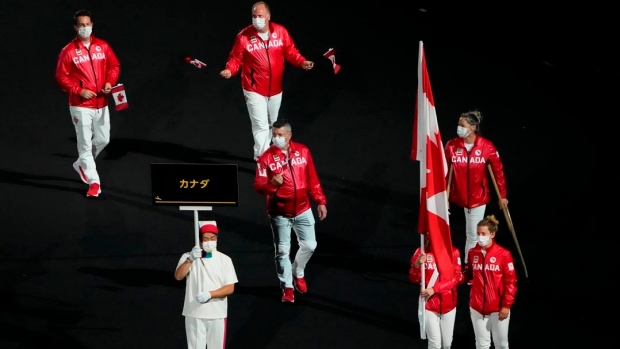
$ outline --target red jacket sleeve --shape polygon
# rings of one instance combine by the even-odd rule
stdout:
[[[326,205],[326,197],[323,192],[319,179],[310,151],[308,149],[307,154],[307,158],[308,164],[306,170],[308,190],[311,196],[315,202],[319,205]]]
[[[240,70],[243,63],[244,47],[243,38],[244,40],[243,31],[240,31],[237,35],[235,39],[234,44],[228,56],[228,59],[226,63],[225,68],[231,71],[231,76],[235,76]]]
[[[294,41],[287,30],[283,28],[283,31],[285,38],[282,39],[285,44],[285,48],[283,49],[284,57],[290,64],[298,68],[301,68],[302,64],[306,59],[299,51]]]
[[[433,290],[437,293],[442,293],[454,289],[457,285],[461,283],[462,276],[461,272],[461,268],[460,253],[458,249],[452,246],[452,255],[454,272],[453,274],[453,278],[446,280],[439,278],[433,287]]]
[[[269,157],[272,156],[270,152],[267,151],[261,155],[257,161],[257,166],[255,174],[255,179],[253,185],[256,192],[262,195],[267,195],[275,193],[278,188],[274,186],[271,182],[272,174],[269,170]]]
[[[500,159],[499,153],[492,142],[488,141],[489,152],[489,156],[488,160],[495,179],[498,187],[501,198],[507,198],[507,189],[506,182],[503,169],[503,165]]]
[[[502,280],[504,292],[501,298],[501,307],[511,308],[515,301],[516,294],[517,290],[517,276],[512,255],[509,251],[506,250],[505,262],[503,266],[502,276]]]

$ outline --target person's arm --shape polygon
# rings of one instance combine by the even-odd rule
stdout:
[[[412,283],[416,284],[420,283],[421,279],[421,269],[422,263],[421,258],[421,252],[420,248],[417,248],[411,258],[409,274],[409,281]]]
[[[442,293],[453,289],[461,283],[462,277],[461,268],[460,253],[458,249],[452,246],[452,251],[453,267],[454,271],[452,279],[446,280],[445,281],[439,278],[433,287],[434,291],[437,293]]]
[[[228,78],[236,75],[239,71],[243,63],[243,58],[245,50],[243,37],[243,31],[236,36],[232,49],[229,53],[227,61],[224,70],[219,74],[224,77]],[[229,71],[225,73],[226,69]]]
[[[281,34],[281,38],[284,45],[282,50],[285,60],[295,67],[300,68],[307,70],[311,69],[313,67],[313,63],[305,58],[300,52],[295,43],[293,39],[286,28],[282,27]]]
[[[184,261],[177,266],[174,276],[177,281],[181,281],[182,280],[186,277],[190,270],[192,263],[188,256]]]
[[[110,85],[110,87],[116,85],[118,81],[120,73],[120,62],[112,48],[108,44],[106,52],[106,78],[105,83]]]
[[[511,253],[507,250],[505,250],[504,262],[502,266],[502,282],[504,291],[501,297],[501,304],[503,308],[510,309],[514,303],[517,290],[517,274],[514,265],[514,261]]]
[[[489,154],[488,161],[496,183],[499,191],[500,201],[500,208],[502,208],[508,204],[507,195],[507,188],[506,181],[503,169],[503,164],[501,160],[498,152],[493,143],[489,141],[488,144],[488,150]]]
[[[71,57],[66,47],[59,53],[55,74],[55,80],[61,90],[69,94],[77,94],[79,95],[82,89],[79,85],[78,82],[74,81],[70,78],[70,74],[73,64]]]
[[[207,291],[211,294],[211,298],[223,298],[234,293],[234,288],[235,284],[233,282],[232,284],[228,284],[221,287],[215,290]]]
[[[278,187],[274,185],[271,179],[273,175],[269,168],[268,157],[273,156],[265,152],[257,161],[257,165],[253,187],[257,193],[263,195],[267,195],[275,193],[277,191]]]

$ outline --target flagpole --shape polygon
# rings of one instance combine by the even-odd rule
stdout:
[[[508,225],[508,227],[512,235],[522,262],[526,279],[529,278],[527,268],[521,250],[516,234],[509,211],[507,206],[501,207]],[[499,199],[501,200],[501,196],[498,185],[490,165],[487,165],[491,178],[497,193]]]

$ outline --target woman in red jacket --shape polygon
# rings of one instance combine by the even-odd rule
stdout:
[[[449,349],[452,343],[457,301],[457,286],[460,282],[462,277],[461,270],[460,252],[456,247],[452,247],[452,258],[454,265],[454,277],[449,280],[443,280],[438,277],[438,271],[436,262],[433,254],[430,249],[430,240],[427,232],[424,236],[425,247],[423,253],[421,247],[415,251],[411,259],[411,267],[409,273],[409,280],[413,283],[420,284],[423,271],[425,274],[425,285],[421,287],[420,298],[420,306],[424,306],[424,325],[428,342],[428,349]]]
[[[467,252],[477,244],[476,224],[482,220],[485,214],[486,204],[490,201],[491,195],[487,171],[487,166],[489,164],[495,178],[499,191],[500,200],[499,204],[502,209],[508,205],[506,182],[503,170],[503,165],[495,146],[492,142],[480,135],[480,124],[483,118],[479,111],[475,110],[461,114],[458,122],[457,137],[449,141],[445,147],[445,155],[451,171],[449,190],[449,201],[464,209],[466,226],[465,264],[468,260]]]
[[[469,302],[470,310],[470,315],[475,335],[476,349],[488,349],[491,345],[491,337],[495,348],[509,349],[508,336],[511,308],[514,303],[517,289],[517,275],[514,265],[513,258],[510,251],[499,245],[494,241],[497,231],[499,222],[494,215],[488,215],[477,224],[477,245],[469,251],[463,280],[472,283]]]

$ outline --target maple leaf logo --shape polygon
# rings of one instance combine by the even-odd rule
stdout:
[[[120,93],[118,95],[117,93],[116,99],[120,102],[122,103],[123,102],[125,98],[124,94]]]

